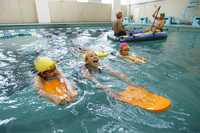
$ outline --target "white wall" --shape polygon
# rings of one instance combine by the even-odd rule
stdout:
[[[111,20],[111,4],[102,4],[94,2],[95,3],[82,3],[76,2],[70,1],[72,2],[67,1],[51,0],[49,0],[49,6],[51,18],[52,23],[53,22],[110,22]],[[123,6],[122,7],[123,12],[126,12],[126,8],[127,7]]]
[[[37,22],[37,19],[35,5],[35,0],[0,0],[0,23],[30,23]]]
[[[98,2],[102,2],[99,0],[88,0],[92,2],[86,3],[80,3],[75,1],[77,0],[49,0],[49,10],[51,22],[111,22],[111,4],[102,4]],[[34,23],[38,22],[36,6],[35,0],[0,0],[0,23]],[[127,7],[123,6],[121,8],[125,15],[126,15],[126,8]]]
[[[82,21],[80,22],[95,21],[106,22],[110,21],[111,15],[111,5],[104,4],[90,3],[82,3],[74,2],[58,1],[50,0],[49,2],[49,6],[51,18],[52,23],[53,22],[67,22]]]
[[[85,22],[89,21],[98,22],[111,22],[111,4],[100,4],[101,0],[87,0],[92,3],[79,3],[74,0],[49,0],[50,16],[53,22],[70,22],[74,21],[79,22]],[[200,5],[194,8],[186,8],[191,5],[188,3],[196,1],[200,3],[200,0],[132,0],[133,3],[131,7],[131,14],[133,14],[135,19],[139,19],[140,17],[145,16],[152,18],[152,14],[155,10],[155,5],[161,5],[161,12],[165,12],[167,16],[174,16],[177,18],[185,20],[190,20],[195,15],[200,16]],[[0,23],[33,23],[38,22],[35,3],[35,0],[0,0]],[[126,6],[121,6],[122,10],[125,17],[127,9]]]

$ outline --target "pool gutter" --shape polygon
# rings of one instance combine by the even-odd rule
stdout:
[[[0,30],[4,30],[17,29],[23,29],[38,28],[59,28],[74,27],[80,27],[78,26],[85,27],[93,27],[100,26],[107,27],[111,27],[111,22],[78,22],[80,23],[76,22],[72,22],[68,23],[36,23],[20,24],[0,24]]]
[[[111,22],[70,22],[68,23],[38,23],[20,24],[0,24],[0,30],[20,29],[40,28],[59,28],[76,27],[110,27],[111,29]],[[167,31],[174,31],[183,32],[187,31],[194,32],[200,32],[200,27],[193,27],[189,25],[167,25],[169,26],[165,26],[164,30]],[[151,26],[151,24],[145,24],[147,25],[141,24],[130,24],[126,27],[129,29],[138,28],[146,28]]]

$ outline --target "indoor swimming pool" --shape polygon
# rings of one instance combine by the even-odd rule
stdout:
[[[199,125],[200,121],[199,95],[200,95],[200,38],[199,39],[200,32],[186,32],[168,31],[168,38],[165,40],[151,41],[145,42],[129,43],[131,52],[144,57],[148,58],[148,63],[139,65],[124,61],[114,55],[118,52],[119,43],[107,39],[107,35],[111,32],[110,28],[101,26],[87,27],[81,25],[72,27],[58,27],[19,29],[0,30],[0,133],[96,133],[153,133],[157,132],[162,133],[198,133],[200,129]],[[84,59],[77,49],[86,48],[113,53],[100,61],[105,64],[116,70],[120,71],[128,75],[130,81],[139,85],[143,85],[149,90],[159,95],[164,96],[171,100],[172,105],[166,112],[160,113],[152,113],[136,107],[115,100],[107,95],[90,82],[85,79],[81,80],[74,74],[84,63]],[[50,57],[57,61],[59,69],[63,71],[66,77],[71,81],[75,83],[79,94],[75,102],[61,106],[53,104],[44,98],[38,96],[33,85],[33,79],[36,74],[32,63],[38,54]],[[102,75],[101,81],[110,87],[114,90],[121,90],[127,86],[125,83],[108,75]]]

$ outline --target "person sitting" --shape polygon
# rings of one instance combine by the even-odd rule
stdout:
[[[63,104],[67,102],[71,102],[74,100],[78,93],[77,92],[68,80],[65,78],[63,73],[56,69],[56,62],[51,59],[47,57],[37,57],[34,62],[35,68],[37,71],[38,72],[36,76],[35,77],[35,86],[39,94],[47,98],[53,102],[57,104]]]
[[[160,16],[158,17],[157,18],[154,12],[153,17],[155,19],[155,23],[156,24],[152,25],[152,27],[144,31],[147,32],[152,31],[153,33],[158,32],[162,32],[163,30],[163,29],[165,22],[164,17],[165,19],[165,14],[164,13],[160,13]]]
[[[113,24],[112,28],[114,32],[114,35],[118,37],[120,36],[127,35],[126,31],[123,26],[122,21],[123,21],[122,18],[123,20],[123,15],[121,11],[119,11],[116,15],[116,19],[117,17],[116,21],[113,22]]]
[[[134,55],[130,55],[129,52],[129,48],[128,44],[124,42],[125,43],[120,43],[120,55],[119,56],[123,59],[125,59],[134,63],[138,64],[142,64],[147,63],[147,62],[146,58]]]

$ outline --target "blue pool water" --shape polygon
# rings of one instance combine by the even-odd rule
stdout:
[[[72,29],[73,31],[78,30],[81,32],[67,33],[68,29],[42,29],[32,30],[35,36],[29,36],[0,39],[0,133],[95,133],[167,133],[171,132],[176,133],[200,133],[200,106],[199,108],[200,94],[200,40],[198,32],[169,32],[167,40],[135,43],[130,43],[131,52],[148,58],[148,64],[140,65],[131,64],[125,61],[120,60],[114,56],[110,56],[102,61],[102,63],[108,65],[116,70],[126,73],[131,81],[144,86],[154,93],[167,97],[172,101],[172,107],[163,113],[152,113],[141,109],[137,107],[128,105],[117,101],[108,96],[100,90],[98,90],[94,84],[85,80],[80,80],[73,76],[75,71],[84,64],[82,56],[77,51],[77,47],[84,47],[116,53],[118,44],[108,40],[106,36],[109,31],[105,30],[98,32],[85,28]],[[59,69],[63,71],[68,79],[77,83],[77,87],[79,94],[76,102],[62,106],[54,105],[45,99],[38,96],[33,86],[33,79],[34,75],[33,62],[36,56],[36,51],[40,51],[40,55],[47,55],[58,61]],[[103,83],[109,85],[112,89],[119,90],[127,86],[124,83],[107,75],[102,75],[101,79]],[[95,29],[100,29],[103,27],[98,27]]]

